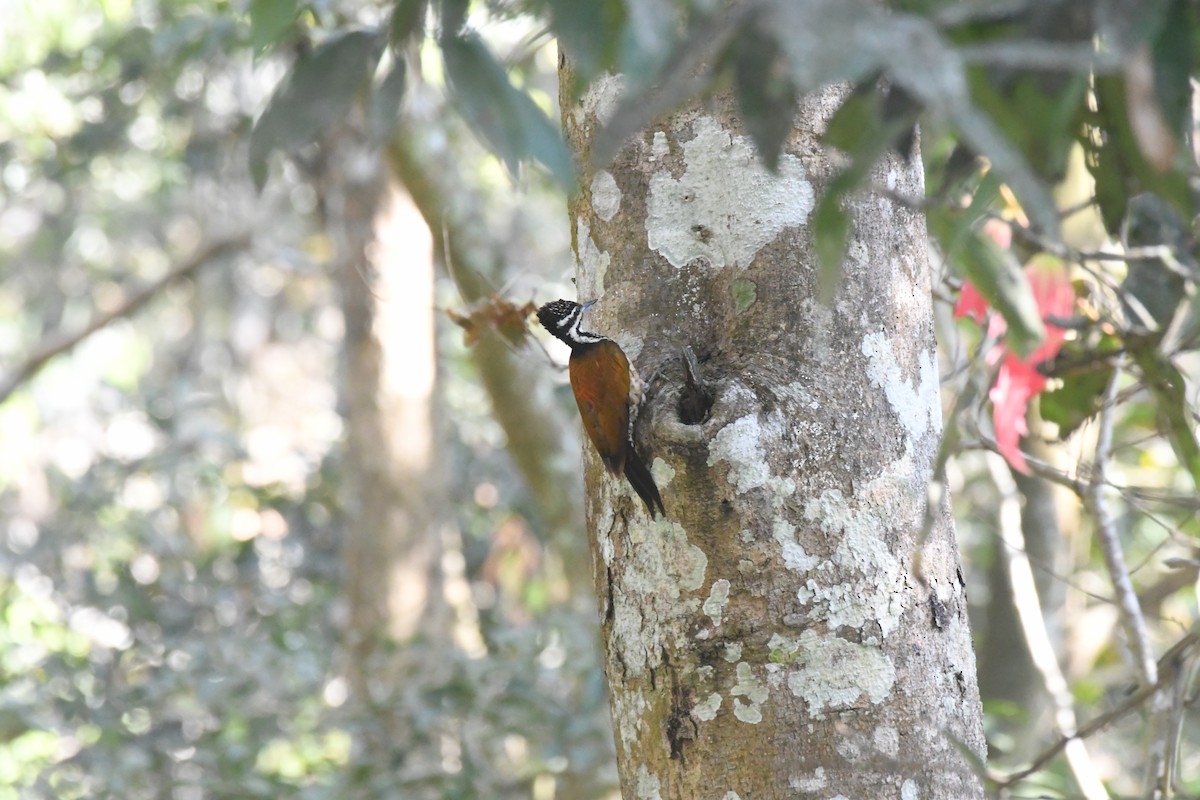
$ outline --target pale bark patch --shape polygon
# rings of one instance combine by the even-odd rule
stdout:
[[[661,785],[658,777],[649,771],[645,765],[640,765],[638,771],[636,786],[636,793],[638,800],[661,800]]]
[[[915,781],[911,779],[906,779],[902,785],[901,790],[901,800],[919,800],[919,788]]]
[[[751,665],[744,661],[738,663],[736,669],[737,681],[730,693],[733,697],[734,715],[739,721],[755,724],[762,721],[761,705],[769,698],[769,691],[766,685],[754,675]],[[744,696],[746,701],[739,700]]]
[[[739,494],[765,485],[770,477],[769,469],[761,442],[762,430],[757,416],[752,414],[740,418],[726,426],[714,436],[709,445],[708,465],[712,466],[722,460],[730,465],[729,481]]]
[[[805,630],[796,642],[795,661],[804,665],[788,675],[788,685],[793,694],[806,702],[810,714],[817,719],[824,719],[826,710],[835,711],[861,706],[864,700],[874,705],[886,699],[896,679],[895,669],[889,657],[877,647],[853,643],[834,636],[822,636],[811,630]]]
[[[576,221],[576,247],[578,291],[579,297],[584,300],[599,299],[605,293],[604,282],[612,257],[606,252],[601,251],[592,239],[590,226],[580,216]]]
[[[598,124],[602,125],[608,122],[615,112],[625,85],[624,77],[619,74],[603,73],[593,81],[572,114],[576,125],[583,125],[588,115],[594,115]]]
[[[894,518],[901,509],[913,509],[911,476],[912,468],[907,456],[890,465],[886,471],[848,499],[839,489],[829,489],[805,505],[804,518],[819,523],[838,543],[832,559],[817,568],[818,573],[829,572],[840,576],[857,575],[862,579],[825,585],[817,578],[810,579],[802,592],[811,601],[825,603],[827,610],[827,621],[831,628],[846,626],[861,629],[869,622],[878,622],[882,635],[886,636],[898,628],[904,609],[904,570],[885,542],[883,532],[911,524],[912,520]]]
[[[651,177],[647,202],[646,230],[648,246],[665,257],[673,266],[681,268],[700,258],[714,272],[728,266],[747,268],[761,248],[773,241],[785,228],[803,225],[814,206],[814,193],[800,158],[783,153],[775,176],[763,168],[750,139],[732,134],[711,117],[700,116],[693,124],[694,137],[682,144],[684,171],[678,179],[664,168]]]
[[[803,792],[815,792],[825,788],[828,782],[824,767],[817,767],[811,776],[794,776],[789,779],[789,784],[793,789]]]
[[[916,381],[905,379],[890,338],[885,334],[877,332],[868,334],[862,341],[861,350],[868,360],[867,371],[872,384],[883,389],[890,405],[912,440],[917,441],[929,430],[940,431],[942,426],[937,365],[933,352],[921,353]]]
[[[719,579],[713,582],[709,595],[703,604],[702,609],[716,627],[721,625],[724,611],[728,603],[731,583],[726,579]]]
[[[604,170],[599,170],[591,181],[591,201],[592,207],[598,217],[606,222],[611,221],[619,209],[621,200],[621,192],[612,174]]]

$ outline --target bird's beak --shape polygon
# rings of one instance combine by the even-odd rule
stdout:
[[[593,299],[588,301],[581,304],[581,308],[586,311],[588,309],[598,301],[598,297],[597,299]]]

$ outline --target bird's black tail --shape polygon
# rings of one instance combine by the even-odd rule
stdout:
[[[652,518],[659,513],[665,514],[665,508],[658,489],[648,468],[630,444],[628,448],[629,452],[625,461],[624,474],[630,484],[645,504]]]

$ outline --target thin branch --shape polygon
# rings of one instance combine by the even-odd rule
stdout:
[[[1041,675],[1045,689],[1055,706],[1054,721],[1056,729],[1069,742],[1065,747],[1068,764],[1083,795],[1088,800],[1105,800],[1109,797],[1083,741],[1075,738],[1077,727],[1073,697],[1060,666],[1047,629],[1025,543],[1018,490],[1007,465],[999,455],[989,454],[986,461],[994,482],[1000,494],[999,523],[1001,538],[1005,546],[1001,550],[1006,562],[1012,596],[1022,632],[1035,667]]]
[[[957,51],[967,63],[997,67],[1051,71],[1108,73],[1119,67],[1120,61],[1111,54],[1098,51],[1090,44],[1076,45],[1035,40],[1010,40],[1001,42],[990,42],[960,47]]]
[[[1027,767],[1003,778],[993,778],[992,783],[1000,789],[1012,786],[1044,768],[1060,754],[1074,740],[1087,739],[1140,707],[1163,688],[1174,684],[1175,677],[1181,670],[1188,669],[1196,655],[1193,651],[1200,642],[1200,626],[1194,628],[1173,646],[1158,662],[1159,683],[1139,687],[1121,704],[1078,729],[1074,736],[1061,738],[1039,756]]]
[[[159,279],[131,295],[115,309],[105,313],[96,314],[88,324],[74,332],[57,332],[42,340],[20,365],[8,373],[0,382],[0,405],[4,402],[21,386],[35,375],[52,359],[71,350],[93,334],[118,320],[132,316],[167,287],[189,276],[210,262],[248,246],[253,238],[248,232],[231,238],[213,242]]]
[[[1104,495],[1106,465],[1111,456],[1115,401],[1121,369],[1115,366],[1106,391],[1103,405],[1100,412],[1098,437],[1091,477],[1083,497],[1084,503],[1095,521],[1100,544],[1115,590],[1121,617],[1142,685],[1154,685],[1157,681],[1156,668],[1152,653],[1147,626],[1131,582],[1111,510]]]

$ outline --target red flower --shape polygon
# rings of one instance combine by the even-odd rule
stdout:
[[[993,428],[999,451],[1013,468],[1027,474],[1029,470],[1019,447],[1020,437],[1028,433],[1026,418],[1029,401],[1046,387],[1047,380],[1037,369],[1038,365],[1058,354],[1065,337],[1065,330],[1052,322],[1056,319],[1067,319],[1073,311],[1075,298],[1068,267],[1057,258],[1034,258],[1025,269],[1040,316],[1045,324],[1046,336],[1036,349],[1023,359],[1009,351],[1002,339],[1007,326],[1000,314],[992,314],[988,324],[988,334],[999,341],[986,356],[987,363],[992,366],[1003,357],[995,383],[989,392],[993,407]],[[988,313],[987,300],[968,282],[963,288],[954,311],[956,317],[969,317],[981,325]]]

